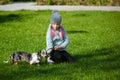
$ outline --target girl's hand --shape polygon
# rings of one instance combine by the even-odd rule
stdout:
[[[60,46],[56,46],[55,45],[54,50],[58,50],[62,47]]]

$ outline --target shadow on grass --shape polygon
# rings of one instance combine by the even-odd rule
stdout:
[[[70,34],[81,33],[88,33],[88,31],[80,30],[74,30],[70,31],[67,31],[69,35]]]
[[[11,72],[7,71],[5,71],[10,73],[8,73],[4,74],[6,73],[0,74],[0,80],[9,80],[7,79],[12,80],[26,80],[26,79],[30,80],[28,79],[33,80],[41,80],[39,79],[44,80],[46,80],[47,76],[48,77],[54,78],[54,76],[63,76],[67,74],[60,71],[63,70],[63,67],[56,67],[53,65],[48,65],[51,67],[45,68],[44,69],[45,65],[41,65],[42,67],[42,68],[38,66],[33,66],[27,65],[29,66],[24,65],[23,67],[23,65],[15,66],[14,64],[13,68],[19,67],[16,69],[18,70],[12,69],[9,71]],[[49,80],[48,78],[47,80]],[[70,77],[69,78],[70,80]]]
[[[120,67],[119,60],[120,62],[120,53],[119,55],[120,51],[120,45],[117,46],[115,46],[108,48],[104,48],[95,50],[91,52],[84,54],[79,55],[81,54],[79,54],[74,56],[75,59],[76,57],[76,62],[71,65],[62,65],[58,66],[54,65],[41,64],[40,66],[32,65],[33,66],[21,64],[17,66],[13,65],[2,65],[0,69],[1,70],[0,75],[0,80],[24,80],[28,79],[33,80],[31,79],[36,80],[40,80],[38,79],[45,80],[47,77],[47,80],[51,79],[55,79],[56,76],[58,79],[58,80],[62,79],[61,80],[65,78],[67,80],[72,80],[73,78],[71,71],[72,71],[75,69],[75,71],[78,71],[80,67],[82,73],[86,73],[90,72],[94,70],[98,71],[98,72],[102,70],[103,71],[108,71],[115,70],[117,71]],[[72,70],[68,69],[64,69],[67,68],[68,68],[71,67],[71,69],[74,69]],[[4,73],[1,72],[5,71],[4,72]],[[67,76],[70,75],[72,76]],[[70,72],[68,71],[70,70]]]
[[[110,71],[111,70],[116,70],[120,69],[120,63],[119,65],[120,57],[120,53],[119,55],[120,51],[120,45],[119,45],[112,47],[108,48],[104,48],[97,50],[95,50],[91,52],[84,54],[80,54],[73,56],[76,58],[76,62],[77,60],[80,64],[82,69],[85,70],[87,69],[91,70],[91,68],[96,67],[101,70],[105,71],[106,70]]]
[[[18,21],[21,19],[20,15],[18,14],[10,14],[8,15],[0,15],[0,23],[3,23],[15,20]]]

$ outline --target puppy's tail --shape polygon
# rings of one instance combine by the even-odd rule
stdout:
[[[8,63],[12,57],[12,55],[11,54],[9,58],[8,59],[8,60],[3,61],[4,63]]]
[[[10,61],[6,60],[8,61],[3,61],[4,63],[8,63]]]

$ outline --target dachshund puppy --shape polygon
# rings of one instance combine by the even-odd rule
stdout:
[[[37,53],[27,53],[29,52],[20,51],[12,53],[7,61],[4,61],[4,63],[8,63],[11,59],[12,61],[12,63],[17,65],[19,61],[24,61],[30,64],[31,65],[35,63],[37,63],[38,64],[42,58],[47,56],[47,52],[45,50],[41,50]]]

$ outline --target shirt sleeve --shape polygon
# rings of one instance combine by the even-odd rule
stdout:
[[[46,47],[47,45],[46,49],[47,53],[50,53],[52,51],[53,47],[53,43],[52,38],[50,34],[50,26],[52,25],[49,25],[46,35]]]
[[[66,31],[63,27],[64,31],[64,42],[60,45],[62,48],[66,48],[68,46],[69,42],[69,39]]]

